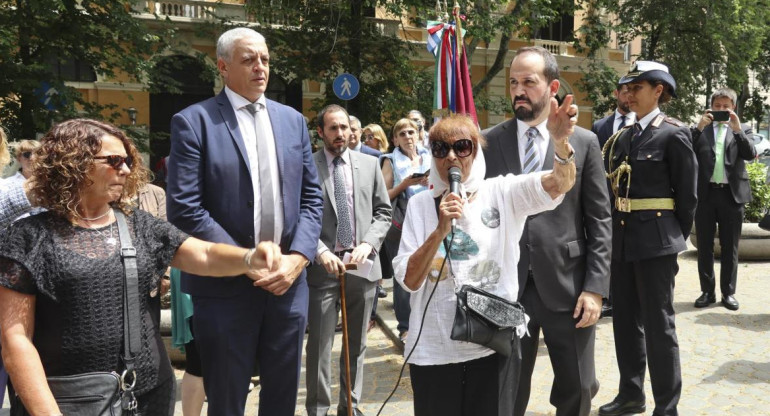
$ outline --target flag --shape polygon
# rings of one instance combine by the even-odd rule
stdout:
[[[427,25],[428,36],[427,49],[434,55],[436,64],[434,74],[434,97],[433,104],[435,121],[451,113],[465,114],[472,118],[477,125],[478,123],[468,65],[465,46],[463,40],[464,31],[461,24],[461,19],[458,6],[454,11],[455,21],[448,23],[429,21]]]

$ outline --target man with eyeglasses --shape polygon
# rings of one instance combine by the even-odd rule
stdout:
[[[522,371],[515,402],[514,415],[521,416],[525,414],[530,394],[531,380],[537,354],[539,338],[542,330],[554,372],[551,399],[558,415],[589,415],[591,408],[591,401],[598,389],[594,359],[595,324],[600,316],[602,300],[608,293],[611,241],[611,223],[609,199],[598,140],[590,131],[576,126],[568,141],[573,147],[578,176],[575,184],[558,207],[529,218],[519,243],[521,255],[518,265],[519,299],[531,319],[528,325],[529,337],[522,339]],[[488,177],[548,170],[563,160],[554,152],[548,121],[553,118],[548,101],[556,95],[560,85],[558,64],[552,54],[540,47],[527,47],[519,50],[511,63],[509,85],[515,117],[482,132],[487,139],[488,145],[485,150]]]
[[[420,138],[419,142],[425,149],[429,148],[429,142],[427,129],[425,127],[425,119],[421,112],[415,109],[410,111],[406,117],[411,120],[417,125],[418,129],[418,137]]]
[[[360,120],[356,116],[350,115],[350,135],[348,145],[348,149],[356,151],[372,156],[377,157],[381,156],[381,152],[366,145],[362,141],[362,128]]]

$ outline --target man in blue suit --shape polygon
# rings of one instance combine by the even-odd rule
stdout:
[[[350,150],[358,151],[365,154],[379,158],[382,153],[378,150],[365,145],[361,140],[362,129],[360,120],[356,117],[352,115],[349,115],[350,123],[350,133],[348,146]]]
[[[628,95],[629,95],[627,85],[618,85],[613,93],[617,103],[616,110],[610,115],[598,120],[592,124],[591,131],[598,136],[600,148],[602,148],[607,140],[620,129],[627,125],[632,125],[635,121],[635,114],[629,109]]]
[[[168,219],[183,231],[204,240],[254,248],[259,241],[270,240],[280,243],[284,255],[280,271],[265,273],[256,281],[240,276],[216,279],[190,274],[182,274],[182,290],[192,295],[194,307],[193,327],[196,344],[200,351],[209,415],[229,416],[244,415],[248,384],[257,359],[261,365],[260,415],[294,415],[299,382],[301,353],[308,308],[308,290],[305,267],[315,255],[321,226],[323,201],[306,125],[301,113],[264,97],[269,75],[269,53],[264,37],[251,29],[237,28],[224,33],[217,42],[217,65],[227,87],[217,96],[186,108],[174,116],[171,123],[171,151],[168,166]]]

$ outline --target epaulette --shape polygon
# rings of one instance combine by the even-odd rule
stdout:
[[[686,125],[681,121],[672,117],[666,117],[664,121],[677,127],[682,127]]]

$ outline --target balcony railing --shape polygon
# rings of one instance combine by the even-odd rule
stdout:
[[[211,20],[222,18],[242,22],[255,22],[254,17],[247,15],[246,10],[243,5],[218,2],[195,0],[172,0],[170,1],[148,1],[140,2],[136,4],[140,17],[144,17],[157,16],[161,18],[169,18],[173,20],[185,21],[186,20],[192,21]]]
[[[535,39],[534,42],[536,46],[543,47],[554,55],[568,55],[568,51],[569,43],[565,42],[546,40],[539,39]]]

